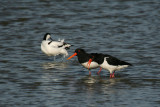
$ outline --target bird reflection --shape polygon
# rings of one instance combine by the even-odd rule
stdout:
[[[114,85],[116,82],[117,81],[120,79],[113,79],[107,78],[104,76],[87,76],[79,80],[82,84],[83,83],[91,85],[98,83],[99,84],[105,84],[109,86],[110,85]]]
[[[42,65],[44,69],[54,69],[52,68],[56,69],[60,69],[61,70],[67,68],[68,64],[65,62],[49,62],[45,63]]]
[[[87,94],[87,99],[90,100],[91,100],[94,94],[96,93],[108,95],[108,93],[114,93],[114,90],[111,89],[117,85],[118,82],[119,84],[120,79],[110,79],[109,77],[103,76],[86,76],[78,80],[77,81],[75,85],[76,85],[76,91],[82,90],[81,91],[85,92],[86,96]]]
[[[98,78],[96,77],[90,76],[86,76],[88,77],[84,77],[82,80],[82,82],[86,83],[87,84],[93,84],[98,82]]]

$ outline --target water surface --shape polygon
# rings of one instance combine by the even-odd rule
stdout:
[[[6,0],[0,2],[0,12],[1,16],[0,21],[0,27],[1,31],[0,36],[0,51],[1,55],[0,62],[0,106],[5,107],[21,106],[46,107],[96,107],[100,106],[104,107],[108,106],[113,107],[160,107],[160,60],[160,47],[159,45],[160,41],[159,37],[160,33],[160,24],[159,20],[160,14],[160,4],[159,0],[114,0],[110,1],[100,0],[101,1],[93,0],[80,0],[76,1],[72,0],[61,1],[57,0],[53,1],[47,0],[38,0],[34,1],[30,0],[23,0],[19,1],[15,0]],[[61,38],[65,38],[65,41],[73,45],[69,51],[68,49],[69,55],[73,54],[75,49],[80,47],[84,49],[88,52],[97,52],[109,54],[133,64],[133,66],[115,73],[116,79],[109,79],[109,71],[103,70],[100,75],[96,74],[99,69],[100,68],[92,70],[92,76],[88,76],[88,70],[83,68],[78,62],[76,57],[68,61],[58,56],[55,62],[53,57],[47,57],[41,52],[40,45],[43,35],[48,32],[48,33],[52,33],[52,38],[56,39]]]

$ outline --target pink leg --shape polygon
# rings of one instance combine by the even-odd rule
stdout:
[[[110,74],[110,78],[112,78],[112,74]]]
[[[100,66],[100,70],[96,73],[99,75],[100,71],[101,73],[102,68]]]
[[[89,70],[89,74],[91,77],[91,72]]]
[[[112,78],[115,78],[115,76],[113,72],[112,74]]]
[[[110,76],[110,78],[115,78],[115,77],[114,73],[111,73]]]

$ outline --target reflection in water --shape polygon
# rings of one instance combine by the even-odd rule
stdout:
[[[87,84],[91,85],[98,82],[97,78],[95,78],[91,76],[86,76],[88,77],[83,78],[83,82]]]
[[[119,83],[120,79],[111,79],[105,76],[101,76],[95,75],[97,76],[86,76],[82,78],[78,79],[75,85],[76,89],[75,89],[79,96],[84,96],[84,97],[86,101],[87,102],[91,102],[87,105],[92,106],[96,106],[96,103],[92,101],[94,100],[92,99],[96,99],[96,101],[101,101],[98,103],[103,104],[103,102],[109,103],[107,102],[111,101],[110,95],[114,94],[115,92],[114,90],[118,83]],[[79,91],[82,92],[84,93],[79,93]]]
[[[159,0],[116,0],[112,1],[102,0],[90,0],[90,2],[82,0],[49,0],[37,0],[37,2],[21,0],[21,2],[8,0],[3,0],[1,3],[1,14],[0,22],[1,36],[0,51],[3,55],[0,61],[0,79],[1,77],[0,86],[1,94],[0,107],[9,106],[19,106],[23,105],[30,106],[42,106],[47,107],[62,106],[66,107],[74,106],[97,107],[100,105],[104,107],[125,107],[123,106],[132,107],[158,107],[160,103],[160,92],[159,53],[160,49],[159,45],[160,41],[159,36],[159,19],[160,15]],[[59,61],[54,63],[53,58],[45,60],[45,58],[40,49],[40,42],[44,38],[40,36],[47,32],[50,33],[54,33],[54,39],[64,38],[73,45],[69,51],[68,49],[69,54],[73,54],[74,49],[80,47],[85,49],[92,53],[99,52],[113,55],[123,60],[130,61],[134,66],[127,69],[127,72],[117,73],[116,79],[110,79],[107,75],[109,73],[101,73],[101,76],[96,75],[88,76],[88,72],[82,72],[81,67],[76,58],[70,63],[65,63],[66,59],[60,62],[61,58],[55,58]]]
[[[44,69],[53,69],[51,68],[62,70],[66,68],[67,68],[68,64],[67,62],[48,62],[46,63],[45,63],[42,65]]]
[[[98,84],[98,85],[102,84],[101,85],[103,84],[103,87],[105,84],[105,87],[109,87],[116,84],[116,83],[120,81],[120,79],[112,79],[100,76],[87,76],[83,78],[78,81],[80,83],[84,83],[88,88],[92,88],[91,87]]]

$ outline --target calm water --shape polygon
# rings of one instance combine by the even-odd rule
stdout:
[[[22,107],[74,107],[126,107],[160,107],[160,25],[160,0],[87,0],[57,0],[53,1],[49,0],[19,0],[1,0],[0,5],[0,51],[1,55],[0,62],[0,107],[13,107],[17,106]],[[99,69],[92,70],[92,76],[88,76],[88,70],[83,68],[77,61],[76,57],[68,61],[60,57],[53,61],[53,57],[48,58],[41,52],[40,45],[43,35],[47,32],[55,34],[51,36],[55,39],[62,38],[74,46],[68,51],[71,56],[75,49],[80,47],[83,48],[89,52],[97,52],[110,54],[118,58],[132,63],[135,66],[133,66],[115,73],[116,79],[109,79],[109,71],[102,70],[100,77],[96,73]]]

